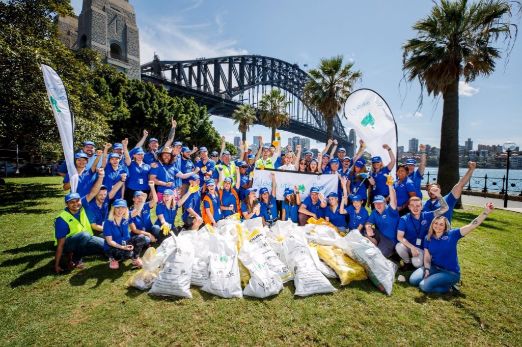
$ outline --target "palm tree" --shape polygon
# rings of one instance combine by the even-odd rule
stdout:
[[[508,42],[508,46],[513,44],[516,38],[517,28],[510,20],[513,13],[512,2],[508,0],[482,0],[468,4],[468,0],[441,0],[439,4],[435,4],[429,15],[416,23],[413,27],[417,32],[417,37],[407,41],[403,47],[403,68],[407,74],[407,80],[418,79],[422,90],[426,89],[429,95],[437,96],[441,93],[443,100],[443,110],[441,130],[440,159],[438,180],[443,194],[446,194],[459,179],[458,141],[459,137],[459,97],[458,90],[460,77],[467,83],[481,75],[488,76],[495,70],[495,60],[500,57],[501,51],[492,45],[500,39]]]
[[[260,120],[265,126],[270,127],[272,131],[271,136],[273,142],[275,139],[276,129],[282,125],[288,124],[290,119],[286,108],[291,102],[286,100],[285,95],[278,89],[271,89],[269,93],[263,95],[259,103],[260,112],[259,117]]]
[[[309,70],[310,79],[304,87],[304,100],[307,105],[316,109],[322,113],[327,126],[327,134],[326,141],[332,137],[333,131],[333,124],[334,118],[342,108],[351,92],[354,85],[363,75],[359,70],[353,71],[353,63],[349,63],[343,66],[343,56],[337,56],[329,59],[322,59],[318,68]]]
[[[242,134],[242,141],[245,142],[246,140],[246,133],[249,129],[252,124],[257,120],[256,113],[255,109],[251,106],[247,104],[242,104],[235,109],[232,115],[234,120],[234,124],[238,124],[238,129]]]

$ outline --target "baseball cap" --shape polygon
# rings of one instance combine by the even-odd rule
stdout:
[[[259,193],[260,195],[266,193],[268,193],[269,192],[267,188],[266,187],[262,187],[259,191]]]
[[[164,189],[163,195],[174,195],[174,191],[171,189],[166,189],[165,191]]]
[[[211,156],[215,157],[219,156],[219,153],[216,151],[212,151],[211,154]]]
[[[362,198],[358,195],[351,195],[351,200],[354,201],[362,201]]]
[[[380,195],[376,195],[373,200],[374,203],[379,203],[383,202],[381,203],[385,202],[385,200],[384,196]]]
[[[327,198],[333,197],[338,198],[338,194],[335,192],[330,192],[327,196]]]
[[[330,164],[334,163],[335,164],[340,164],[340,162],[338,158],[334,158],[330,160]]]
[[[366,162],[364,160],[360,159],[355,162],[355,166],[361,168],[365,166]]]
[[[113,146],[113,150],[122,149],[123,149],[123,147],[122,143],[114,143]]]
[[[178,141],[174,142],[173,146],[182,146],[182,142]]]
[[[208,152],[207,148],[206,147],[202,147],[198,150],[201,152]]]
[[[231,183],[232,182],[232,178],[231,177],[227,177],[223,179],[224,182],[228,182]]]
[[[148,142],[150,143],[153,142],[159,142],[157,138],[150,138]]]
[[[312,151],[308,150],[303,153],[306,155],[311,155],[314,153]]]
[[[134,197],[136,197],[143,194],[143,195],[147,195],[142,191],[139,190],[134,192]]]
[[[215,185],[215,181],[214,179],[210,179],[206,181],[205,180],[205,184],[208,186],[213,185]]]
[[[95,146],[94,142],[92,141],[84,141],[83,144],[83,146],[86,146],[90,145]]]
[[[228,150],[224,150],[226,151],[223,151],[222,155],[230,155],[230,152]]]
[[[339,149],[338,147],[338,152],[346,152],[346,149],[344,147],[340,147]]]
[[[371,162],[374,163],[378,163],[382,162],[382,158],[379,156],[375,156],[371,158]]]
[[[138,148],[136,148],[133,153],[133,155],[140,155],[145,154],[144,150],[140,147]]]
[[[255,155],[251,154],[250,154],[247,156],[248,160],[255,159]]]
[[[183,146],[181,150],[182,153],[190,152],[190,148],[189,148],[185,146]]]
[[[248,188],[247,190],[246,188],[246,193],[249,194],[253,192],[257,192],[257,189],[253,188]]]
[[[81,199],[80,195],[77,193],[70,193],[66,195],[64,199],[66,203],[72,200],[79,199]]]
[[[322,155],[324,156],[322,157],[326,157],[328,158],[331,156],[327,153],[326,153]]]
[[[187,179],[190,181],[195,181],[200,179],[199,175],[195,174],[191,176]]]
[[[406,165],[416,165],[416,159],[412,158],[410,158],[406,160]]]
[[[75,159],[79,159],[81,158],[88,159],[88,158],[87,154],[86,154],[82,152],[79,152],[75,154]]]
[[[283,197],[285,197],[294,193],[294,191],[292,189],[286,188],[283,195],[285,196]]]
[[[116,158],[120,159],[122,157],[117,153],[110,153],[108,157],[109,159]]]
[[[310,189],[310,193],[319,193],[319,189],[317,187],[313,187]]]
[[[112,205],[114,207],[128,207],[127,204],[126,200],[122,199],[116,199]]]

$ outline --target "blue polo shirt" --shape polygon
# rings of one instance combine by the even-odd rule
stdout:
[[[411,192],[416,192],[415,187],[412,181],[408,178],[406,178],[406,179],[402,181],[398,181],[394,182],[394,187],[396,192],[397,200],[397,206],[402,206],[407,203],[410,197],[409,194]]]
[[[237,206],[237,202],[235,196],[231,193],[233,192],[222,189],[221,204],[223,206],[229,207],[231,205],[235,206],[234,207],[234,211],[225,210],[223,212],[222,210],[223,218],[225,218],[235,213],[239,211],[239,206]],[[233,189],[235,188],[230,188]]]
[[[193,172],[195,166],[194,166],[193,162],[189,159],[180,158],[181,168],[180,172],[185,173]],[[187,177],[186,179],[182,179],[182,184],[189,184],[189,181]]]
[[[206,199],[203,200],[203,204],[204,208],[206,208],[210,209],[212,203],[213,213],[213,217],[216,222],[222,219],[223,215],[221,210],[220,208],[221,204],[219,198],[219,194],[211,195],[213,194],[207,193],[206,196],[211,200],[210,202]]]
[[[164,165],[159,162],[158,167],[150,169],[150,175],[155,175],[158,180],[165,182],[172,182],[175,184],[170,188],[158,185],[156,188],[158,192],[163,193],[167,189],[173,189],[179,186],[176,185],[177,180],[176,175],[179,171],[174,165]]]
[[[386,175],[390,173],[390,171],[387,166],[386,167],[382,167],[377,173],[373,172],[372,171],[371,176],[375,181],[375,185],[373,189],[373,196],[380,195],[387,197],[389,194],[389,188],[387,184],[386,183],[387,179]]]
[[[332,211],[331,207],[327,206],[325,209],[325,217],[328,218],[331,223],[337,227],[341,227],[346,228],[347,226],[346,217],[345,215],[340,213],[340,206],[338,205],[335,210],[336,211]]]
[[[133,190],[149,190],[148,182],[149,180],[149,175],[151,168],[149,164],[144,163],[140,166],[133,160],[128,167],[128,177],[126,181],[126,186]]]
[[[153,226],[151,220],[150,211],[151,213],[150,203],[145,203],[142,209],[140,214],[136,216],[131,218],[130,223],[134,223],[135,227],[139,230],[151,231]],[[132,207],[131,212],[135,209],[133,208]]]
[[[413,172],[414,173],[409,174],[408,178],[413,182],[417,196],[422,198],[421,186],[423,177],[424,176],[419,173],[418,169]]]
[[[266,220],[264,221],[270,222],[274,221],[278,219],[278,212],[277,207],[276,200],[273,196],[269,195],[268,203],[263,202],[260,198],[260,204],[261,216]]]
[[[144,156],[143,160],[145,163],[150,165],[152,163],[156,161],[155,154],[158,154],[158,152],[147,151]]]
[[[320,218],[325,216],[325,209],[320,206],[321,203],[319,199],[316,204],[313,204],[313,203],[309,195],[302,203],[306,208],[309,212],[316,214],[317,218]]]
[[[241,204],[241,211],[244,213],[249,213],[247,204],[243,201]],[[261,217],[261,209],[260,208],[260,213],[252,215],[251,219]],[[224,212],[226,212],[225,210]]]
[[[290,220],[295,223],[298,223],[298,210],[299,206],[297,204],[291,205],[285,200],[284,200],[282,204],[282,209],[286,211],[285,212],[287,220]]]
[[[177,207],[175,203],[171,209],[167,208],[167,206],[163,203],[158,203],[156,207],[156,216],[163,215],[165,222],[171,224],[173,227],[176,216],[177,212]],[[159,218],[158,218],[155,224],[161,227],[161,223]]]
[[[172,164],[173,170],[176,170],[176,172],[182,172],[181,157],[181,155],[177,155]],[[182,183],[182,179],[174,175],[173,178],[174,176],[175,187],[181,187]]]
[[[367,200],[367,189],[369,185],[368,179],[363,180],[363,179],[357,177],[357,175],[351,175],[349,176],[350,184],[350,193],[354,195],[358,195],[361,199],[366,200]]]
[[[437,240],[433,235],[430,240],[425,239],[424,249],[428,250],[431,256],[431,264],[451,272],[460,273],[460,270],[457,253],[457,243],[462,237],[460,229],[452,229],[445,233]]]
[[[188,211],[187,210],[188,208],[192,208],[197,214],[201,216],[201,193],[202,192],[199,191],[192,193],[183,204],[184,210],[182,217],[183,221],[186,221],[186,219],[189,215]]]
[[[78,178],[78,182],[77,191],[76,191],[79,195],[83,197],[90,193],[90,191],[92,188],[96,180],[97,176],[97,174],[92,172],[91,170],[86,168]],[[67,173],[63,180],[63,183],[68,183],[70,182],[70,178],[68,173]]]
[[[391,240],[395,243],[397,243],[397,229],[399,222],[400,217],[397,209],[393,209],[390,205],[387,205],[381,215],[376,209],[372,211],[369,217],[368,222],[375,225],[379,231],[381,235],[382,235]]]
[[[398,231],[404,231],[404,236],[408,241],[408,242],[417,247],[423,249],[424,241],[432,221],[434,218],[434,212],[421,212],[419,219],[416,219],[410,212],[400,218],[398,229]]]
[[[111,236],[113,241],[121,245],[123,240],[127,242],[130,240],[129,221],[128,219],[122,219],[119,226],[114,221],[106,220],[103,225],[103,233],[104,237]],[[104,250],[107,251],[111,248],[108,244],[106,240],[104,240]]]
[[[103,202],[101,207],[98,206],[96,202],[96,198],[93,198],[90,202],[86,202],[86,205],[85,205],[88,218],[91,224],[102,225],[107,218],[109,210],[109,198],[108,195]],[[83,205],[83,199],[82,202]]]
[[[110,164],[109,166],[105,168],[105,175],[103,181],[103,185],[107,187],[107,191],[110,192],[115,184],[121,180],[121,175],[126,172],[119,167],[119,165],[115,170]],[[121,194],[121,190],[120,190],[115,194],[114,199],[118,199],[122,198]]]
[[[198,173],[200,177],[201,182],[203,182],[205,177],[205,174],[210,173],[211,173],[210,176],[206,176],[209,177],[213,177],[213,176],[215,169],[215,163],[212,159],[208,159],[204,164],[202,160],[200,160],[195,163],[195,167],[197,167],[200,169]]]
[[[451,192],[444,196],[444,199],[448,205],[448,210],[444,215],[448,220],[451,224],[454,208],[458,200]],[[422,211],[427,212],[434,211],[440,208],[440,204],[438,200],[436,199],[434,200],[427,200],[424,205]]]
[[[248,174],[244,174],[246,175],[240,175],[240,183],[239,194],[239,198],[241,201],[245,199],[247,194],[246,195],[246,190],[247,190],[250,184],[250,178]]]
[[[359,212],[356,212],[355,208],[353,205],[349,205],[346,210],[349,217],[349,221],[348,226],[350,230],[354,229],[358,229],[359,225],[365,226],[364,225],[367,221],[369,217],[367,210],[363,207],[361,207]]]

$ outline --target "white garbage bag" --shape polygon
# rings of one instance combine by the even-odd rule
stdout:
[[[310,247],[310,252],[314,262],[317,268],[325,277],[334,279],[338,277],[337,273],[330,267],[319,258],[318,253],[316,248],[312,247]]]
[[[190,287],[193,261],[194,259],[194,250],[189,236],[183,235],[184,236],[172,237],[175,246],[171,253],[168,255],[158,276],[150,289],[149,294],[163,296],[175,296],[187,298],[192,298]]]
[[[321,245],[325,245],[327,246],[331,245],[335,245],[336,242],[342,238],[336,230],[329,226],[325,225],[317,225],[309,224],[308,227],[304,228],[306,237],[308,241]],[[314,228],[310,228],[311,225]]]
[[[189,236],[195,251],[193,264],[192,269],[191,284],[197,286],[201,287],[208,281],[209,277],[209,240],[210,234],[208,230],[207,225],[198,231],[181,231],[180,236],[185,234],[185,233]]]

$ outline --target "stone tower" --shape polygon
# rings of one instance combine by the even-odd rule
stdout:
[[[78,19],[78,35],[77,48],[83,48],[88,47],[100,53],[103,57],[103,61],[113,66],[118,70],[124,72],[129,78],[140,79],[139,36],[134,8],[127,0],[84,0],[81,13]]]

